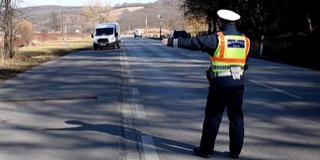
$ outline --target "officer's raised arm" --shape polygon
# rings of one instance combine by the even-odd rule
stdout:
[[[217,46],[218,42],[217,36],[214,33],[213,35],[209,35],[194,37],[185,39],[181,38],[178,39],[178,46],[179,48],[183,48],[193,50],[198,50],[203,52],[207,52],[209,54],[214,52]]]

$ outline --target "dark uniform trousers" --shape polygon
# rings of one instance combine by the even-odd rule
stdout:
[[[209,89],[205,111],[205,116],[200,144],[200,150],[204,153],[209,154],[213,154],[214,145],[218,132],[223,115],[225,108],[227,109],[227,113],[229,121],[229,149],[231,153],[236,154],[240,154],[243,145],[244,137],[244,123],[242,105],[243,100],[244,86],[232,86],[224,87],[214,86],[210,86]]]

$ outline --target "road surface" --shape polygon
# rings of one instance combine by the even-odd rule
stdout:
[[[76,52],[49,62],[30,70],[0,84],[0,108],[1,112],[0,123],[0,160],[128,160],[192,160],[203,159],[193,155],[192,150],[194,146],[199,146],[208,84],[204,75],[208,64],[208,57],[205,53],[169,47],[157,40],[142,38],[125,37],[120,49],[90,50]],[[239,159],[262,160],[318,160],[320,156],[320,102],[319,98],[320,90],[320,72],[256,59],[250,59],[246,78],[245,97],[243,108],[245,116],[245,143]],[[228,119],[224,116],[216,143],[214,155],[214,159],[228,159]]]

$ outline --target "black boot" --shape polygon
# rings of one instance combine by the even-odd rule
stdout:
[[[229,156],[230,158],[234,159],[238,159],[239,155],[237,154],[230,153]]]
[[[211,158],[212,156],[212,154],[207,154],[202,152],[199,147],[195,147],[193,150],[194,154],[197,156],[205,158]]]

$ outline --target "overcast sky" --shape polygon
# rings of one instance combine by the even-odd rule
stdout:
[[[94,0],[22,0],[21,4],[19,6],[23,7],[30,6],[49,5],[54,5],[71,6],[82,6],[91,2],[94,2]],[[114,4],[131,3],[145,3],[154,2],[157,0],[100,0],[101,2],[105,4],[109,4],[112,6],[116,5]]]

